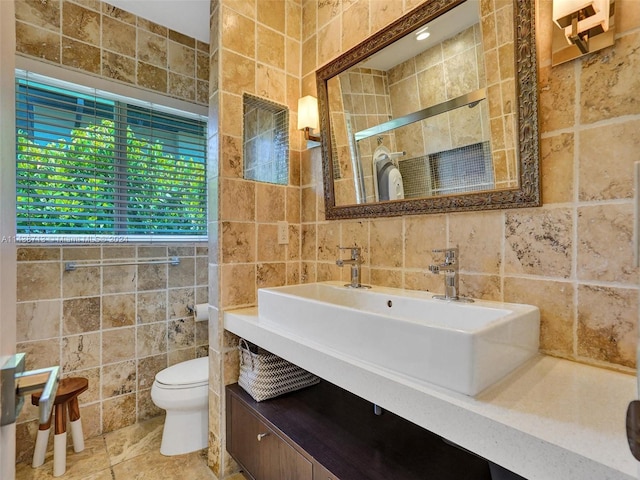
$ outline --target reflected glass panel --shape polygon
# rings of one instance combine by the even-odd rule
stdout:
[[[514,134],[516,117],[510,106],[515,104],[514,68],[498,70],[485,56],[487,49],[479,20],[478,2],[468,2],[464,21],[448,27],[448,33],[441,33],[438,41],[424,40],[423,47],[411,46],[416,53],[407,59],[382,51],[327,81],[333,146],[335,205],[359,204],[390,200],[412,199],[489,190],[518,188],[518,173]],[[406,39],[417,44],[413,31]],[[494,70],[487,82],[487,67]],[[506,49],[510,45],[504,36]]]
[[[243,175],[245,179],[276,184],[288,184],[289,166],[289,113],[287,107],[244,93],[243,100]]]
[[[537,110],[537,91],[533,4],[529,1],[485,2],[478,0],[433,0],[426,2],[316,71],[322,145],[326,219],[351,218],[536,206],[540,205]],[[427,29],[431,34],[427,40],[418,42],[417,35]]]

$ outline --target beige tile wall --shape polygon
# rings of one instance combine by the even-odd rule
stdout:
[[[64,375],[83,375],[90,379],[90,389],[80,397],[86,437],[110,431],[160,413],[150,400],[150,388],[156,373],[170,364],[208,354],[208,322],[195,323],[185,306],[208,301],[208,247],[192,243],[154,246],[138,245],[91,247],[23,246],[18,249],[17,350],[28,352],[28,368],[61,364]],[[208,104],[209,74],[208,45],[97,0],[54,1],[18,0],[16,4],[16,49],[18,54],[157,92],[194,103]],[[64,262],[70,260],[113,261],[163,257],[178,255],[183,259],[179,267],[156,266],[88,268],[64,273]],[[34,408],[29,406],[23,410],[18,427],[18,460],[27,459],[31,453],[37,425]]]
[[[16,0],[16,50],[19,54],[46,62],[81,71],[203,105],[208,105],[209,77],[208,44],[142,18],[98,0]]]
[[[335,126],[334,135],[335,147],[342,177],[334,182],[336,201],[337,205],[357,204],[351,150],[349,143],[353,133],[384,123],[391,118],[391,103],[389,95],[388,76],[386,72],[367,68],[352,68],[349,72],[340,75],[328,85],[331,122]],[[396,152],[395,131],[360,141],[357,144],[364,182],[367,201],[373,201],[375,196],[372,161],[374,152],[378,144],[376,138],[384,138],[384,145]],[[351,129],[347,132],[347,124],[344,117],[345,112],[349,113],[351,121]]]
[[[315,70],[423,2],[419,0],[381,2],[376,0],[272,1],[212,0],[210,147],[218,162],[210,172],[210,284],[214,319],[210,324],[210,467],[221,477],[235,468],[225,450],[223,386],[238,378],[233,337],[222,329],[222,309],[255,304],[261,264],[270,268],[269,285],[348,278],[335,264],[338,253],[334,245],[355,243],[363,247],[366,263],[362,277],[371,283],[441,292],[442,279],[428,273],[432,248],[459,244],[462,255],[462,292],[473,297],[537,304],[542,310],[542,350],[550,354],[631,372],[634,367],[638,301],[637,270],[631,266],[632,163],[639,152],[640,86],[637,75],[640,52],[635,47],[640,40],[640,4],[634,0],[622,0],[615,6],[620,16],[618,39],[614,47],[560,67],[550,68],[550,0],[539,0],[538,40],[543,208],[327,222],[324,217],[320,149],[303,150],[297,163],[299,145],[292,144],[293,171],[289,186],[279,192],[241,179],[241,93],[245,91],[289,104],[295,124],[295,97],[315,93]],[[299,242],[299,270],[294,246],[275,249],[277,261],[263,260],[261,252],[277,218],[288,218]],[[260,46],[263,38],[275,38],[276,51],[284,44],[284,55],[267,56]]]
[[[210,301],[213,306],[210,329],[210,420],[209,465],[219,477],[238,468],[224,450],[224,385],[237,381],[238,367],[235,337],[223,332],[221,313],[223,309],[256,304],[256,288],[300,283],[300,153],[303,143],[301,133],[297,129],[297,101],[300,96],[301,30],[301,6],[299,1],[289,0],[266,1],[214,0],[212,4],[211,79],[210,119],[209,139],[211,166],[208,178],[209,184],[210,289],[218,294]],[[290,112],[289,141],[289,185],[266,184],[243,179],[243,144],[242,97],[244,92],[288,107]],[[277,244],[277,221],[287,221],[289,225],[289,242],[286,246]]]
[[[194,243],[171,245],[84,246],[80,247],[22,246],[17,250],[17,351],[26,352],[28,369],[60,365],[64,376],[82,376],[89,379],[90,389],[79,397],[85,437],[115,430],[162,413],[151,401],[150,390],[156,373],[167,366],[208,354],[208,321],[196,322],[187,307],[208,301],[208,246]],[[37,410],[27,402],[18,423],[18,461],[27,459],[31,454],[37,428]],[[173,256],[180,257],[180,265],[107,266],[110,263],[134,263],[152,259],[166,259]],[[65,272],[65,262],[104,263],[104,267],[87,267]]]
[[[480,2],[481,10],[481,27],[487,94],[489,105],[490,136],[492,145],[494,176],[497,188],[511,188],[517,186],[514,182],[518,174],[516,150],[517,130],[517,112],[515,108],[515,70],[513,61],[514,55],[514,32],[511,20],[514,16],[513,3],[495,0],[491,2]]]
[[[546,25],[550,22],[551,2],[539,1],[538,39],[543,208],[333,222],[324,221],[319,148],[302,154],[302,271],[307,273],[306,281],[337,279],[348,275],[333,264],[337,251],[322,252],[315,247],[355,241],[365,249],[366,266],[362,279],[377,284],[441,292],[443,279],[430,274],[426,268],[434,261],[429,249],[459,243],[461,258],[461,290],[467,296],[536,304],[542,311],[541,348],[547,353],[587,363],[630,371],[635,367],[638,297],[638,270],[632,266],[632,162],[638,159],[640,114],[637,99],[640,94],[640,83],[632,73],[640,61],[640,53],[632,47],[639,39],[640,4],[632,1],[620,3],[618,39],[613,47],[558,67],[550,68],[550,39]],[[334,22],[344,30],[352,27],[350,10],[363,2],[341,6],[326,26],[310,23],[307,46]],[[310,80],[314,69],[310,64],[303,80],[303,94],[313,93]],[[325,8],[308,1],[303,12],[315,12]],[[382,6],[376,2],[369,3],[370,12]],[[317,65],[324,54],[316,51]],[[362,27],[362,39],[369,32]],[[305,53],[313,56],[313,48]]]
[[[426,108],[471,92],[486,86],[482,36],[478,23],[439,44],[400,64],[389,70],[391,107],[394,118],[414,112],[420,108]],[[407,152],[407,158],[415,157],[489,140],[488,116],[485,102],[481,102],[480,108],[471,109],[458,109],[406,126],[396,132],[397,141]]]
[[[13,53],[15,49],[14,6],[12,2],[0,2],[0,9],[0,82],[0,124],[5,128],[0,128],[0,205],[0,237],[6,241],[0,243],[0,316],[0,355],[4,364],[6,357],[15,353],[16,333],[15,315],[16,311],[16,286],[15,282],[16,258],[16,244],[5,239],[15,236],[15,209],[8,207],[13,205],[15,197],[15,129],[5,127],[13,124],[15,117],[15,92],[12,86],[15,81],[15,64]],[[0,478],[13,478],[15,470],[13,463],[13,440],[14,432],[11,426],[0,428]],[[7,400],[0,399],[0,410],[7,411]]]

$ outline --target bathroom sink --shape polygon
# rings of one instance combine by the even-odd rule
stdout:
[[[433,299],[431,294],[426,292],[380,287],[368,289],[346,288],[342,282],[323,282],[280,287],[258,289],[258,322],[263,326],[308,345],[361,362],[394,375],[420,382],[425,382],[473,396],[499,380],[537,353],[539,344],[539,310],[535,306],[475,300],[474,304]]]

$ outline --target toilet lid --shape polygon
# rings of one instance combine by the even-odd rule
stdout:
[[[182,362],[167,368],[157,373],[155,378],[158,383],[166,385],[191,385],[204,383],[208,382],[208,356]]]

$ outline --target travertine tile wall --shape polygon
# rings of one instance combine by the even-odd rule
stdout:
[[[13,53],[15,49],[14,6],[12,2],[0,2],[0,74],[0,125],[5,127],[0,129],[0,205],[0,238],[11,238],[15,233],[15,210],[13,202],[15,197],[15,130],[5,126],[13,124],[15,116],[15,103],[14,92],[11,86],[15,80],[15,64]],[[16,284],[15,280],[16,260],[16,246],[14,242],[0,242],[0,311],[0,356],[4,357],[15,353],[16,333],[15,317],[16,311]],[[13,455],[14,429],[10,426],[0,428],[0,478],[12,478],[14,474]],[[0,410],[7,411],[7,400],[0,399]]]
[[[297,101],[300,96],[301,26],[301,6],[298,0],[258,1],[213,0],[212,4],[211,69],[211,87],[209,140],[210,150],[209,193],[210,283],[211,291],[218,294],[211,299],[210,353],[210,420],[209,465],[219,477],[237,468],[224,449],[224,385],[238,380],[237,341],[232,335],[224,334],[221,312],[225,309],[256,304],[256,292],[258,287],[300,283],[300,153],[303,143],[301,133],[297,129]],[[245,93],[288,106],[290,114],[289,137],[289,185],[273,185],[243,179],[243,108],[242,97]],[[277,221],[287,221],[289,225],[289,242],[286,246],[277,244]]]
[[[86,437],[109,431],[161,413],[151,402],[150,391],[155,373],[169,365],[208,353],[208,321],[195,323],[186,306],[208,302],[208,246],[196,243],[185,244],[72,247],[24,245],[18,248],[17,350],[28,352],[28,368],[62,365],[64,375],[83,375],[90,379],[90,389],[80,397]],[[48,0],[17,0],[16,5],[16,50],[19,55],[81,71],[195,103],[208,104],[209,74],[208,45],[97,0]],[[182,258],[180,266],[103,267],[64,272],[64,261],[87,260],[108,263],[125,259],[132,260],[177,255]],[[37,425],[34,407],[27,406],[18,421],[18,460],[27,459],[32,451]]]
[[[432,248],[460,244],[463,290],[468,296],[536,304],[542,310],[542,351],[582,362],[631,371],[635,366],[638,295],[637,269],[631,267],[632,165],[640,145],[640,81],[637,76],[640,60],[640,4],[634,0],[620,0],[615,7],[620,16],[616,46],[556,68],[550,68],[551,1],[539,0],[538,40],[543,197],[541,208],[327,222],[324,217],[320,149],[301,151],[299,190],[296,173],[281,193],[241,180],[241,95],[244,90],[288,103],[295,123],[294,97],[315,93],[315,70],[418,5],[422,0],[382,2],[375,0],[343,1],[256,1],[212,0],[210,146],[219,163],[210,170],[210,278],[212,314],[210,326],[210,466],[221,477],[235,468],[225,451],[223,386],[238,379],[233,336],[223,331],[222,309],[255,304],[260,266],[273,263],[259,260],[259,230],[272,229],[274,217],[289,218],[293,228],[300,231],[300,271],[293,276],[298,260],[289,244],[284,257],[268,269],[276,274],[268,284],[348,278],[335,264],[338,243],[362,245],[366,261],[362,278],[371,283],[441,292],[442,279],[428,273]],[[276,45],[269,59],[261,45]],[[285,67],[272,65],[275,58],[285,58]],[[294,144],[292,154],[294,168],[298,148]],[[292,222],[299,214],[300,224]]]
[[[513,2],[494,0],[480,3],[482,41],[490,124],[490,133],[492,148],[495,184],[497,188],[508,188],[516,186],[515,181],[518,174],[517,159],[515,147],[517,136],[517,112],[514,107],[516,94],[514,81],[515,75],[514,55]]]
[[[377,284],[442,292],[442,279],[429,273],[427,268],[434,260],[430,249],[458,244],[461,250],[461,292],[467,296],[535,304],[542,310],[541,348],[548,353],[582,362],[630,371],[635,365],[638,300],[638,270],[632,266],[632,166],[640,146],[640,105],[640,82],[635,74],[640,62],[640,52],[634,47],[640,39],[640,2],[622,1],[616,7],[618,37],[615,46],[559,67],[550,67],[551,1],[538,1],[538,38],[542,185],[544,206],[540,208],[333,222],[324,221],[319,149],[304,152],[302,160],[302,263],[306,281],[347,278],[333,263],[338,254],[333,245],[356,242],[364,248],[366,263],[362,280]],[[395,2],[383,5],[377,2],[336,3],[308,1],[303,8],[303,53],[309,60],[303,63],[303,94],[314,93],[312,80],[316,66],[335,56],[353,44],[356,31],[360,40],[414,6]],[[370,18],[369,24],[355,19]],[[326,41],[329,36],[342,41]]]
[[[354,70],[329,83],[329,100],[333,125],[338,127],[336,136],[339,164],[345,174],[335,182],[336,204],[343,205],[357,203],[350,164],[351,157],[341,109],[342,99],[334,98],[342,91],[346,111],[350,112],[355,131],[363,130],[386,121],[390,118],[402,116],[486,87],[491,96],[474,109],[460,108],[396,129],[392,133],[359,141],[358,146],[364,170],[364,179],[369,196],[367,201],[373,201],[372,155],[377,145],[377,138],[383,138],[383,144],[393,151],[402,150],[407,153],[399,161],[490,140],[492,144],[495,188],[509,188],[513,186],[517,175],[514,152],[514,123],[513,96],[514,69],[512,64],[501,59],[513,55],[513,28],[496,28],[496,22],[513,17],[513,7],[508,3],[483,2],[482,22],[468,28],[454,36],[391,68],[386,72],[367,69]],[[426,183],[423,191],[410,191],[405,184],[405,194],[410,197],[429,195],[429,187]],[[489,84],[485,72],[485,62],[489,68]]]
[[[85,437],[108,432],[160,414],[150,398],[150,390],[156,373],[166,367],[185,360],[208,355],[208,321],[196,322],[186,306],[208,302],[208,247],[198,244],[171,245],[82,246],[76,247],[42,246],[21,246],[17,253],[17,351],[27,352],[27,368],[41,368],[53,365],[61,365],[63,376],[82,376],[89,379],[90,389],[79,397]],[[26,404],[18,423],[18,460],[27,459],[31,454],[37,428],[37,408]],[[180,257],[180,265],[109,266],[108,263],[133,263],[153,259],[166,259],[173,256]],[[75,271],[65,271],[65,262],[105,264],[101,267],[79,268]]]
[[[383,123],[392,118],[387,72],[366,68],[352,68],[349,72],[339,75],[338,81],[331,81],[328,87],[331,118],[332,125],[336,126],[334,133],[337,156],[342,177],[334,183],[336,203],[342,205],[357,203],[356,196],[350,142],[354,133]],[[375,195],[373,176],[373,154],[378,144],[378,139],[382,139],[382,143],[392,151],[396,151],[395,132],[389,132],[370,138],[358,141],[357,146],[363,174],[367,201],[374,201]],[[344,112],[349,114],[352,126],[348,132]]]
[[[337,89],[332,86],[339,85],[356,132],[443,102],[486,86],[482,38],[479,23],[450,38],[391,68],[387,72],[368,69],[350,69],[349,73],[340,75],[340,82],[332,82],[329,86],[330,91]],[[490,135],[489,118],[486,102],[482,102],[477,109],[463,108],[441,114],[358,142],[358,149],[363,168],[368,201],[374,201],[373,168],[373,154],[380,143],[394,152],[402,149],[406,154],[396,160],[400,162],[421,157],[426,153],[435,153],[488,140]],[[333,107],[342,104],[341,96],[330,93],[329,100],[332,124],[337,127],[338,155],[340,166],[346,174],[335,183],[336,205],[357,204],[351,169],[351,154],[346,134],[343,130],[343,114]],[[405,197],[410,198],[431,195],[430,181],[426,180],[415,182],[405,180]],[[501,173],[504,169],[504,134],[499,137],[498,168]],[[501,180],[505,175],[493,175]],[[497,188],[504,187],[499,180]],[[420,189],[410,187],[417,184]]]
[[[474,91],[486,85],[482,38],[478,23],[439,44],[389,70],[391,107],[394,117],[406,115],[422,108],[426,108]],[[444,113],[407,126],[397,131],[396,137],[403,150],[407,151],[407,158],[418,157],[428,153],[434,153],[471,144],[489,139],[488,115],[485,102],[481,102],[480,108],[469,109],[463,108]]]
[[[208,45],[193,38],[137,16],[99,0],[16,0],[16,49],[19,54],[38,59],[42,61],[78,70],[203,105],[208,105],[209,75]]]

